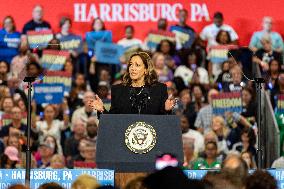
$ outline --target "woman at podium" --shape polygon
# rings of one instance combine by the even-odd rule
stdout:
[[[158,82],[158,77],[154,69],[153,63],[150,56],[144,52],[137,52],[130,56],[126,72],[123,77],[122,83],[111,87],[111,107],[108,113],[113,114],[166,114],[171,112],[177,101],[171,96],[168,97],[167,89],[166,85]],[[91,100],[89,104],[91,106],[99,112],[103,113],[107,113],[104,107],[102,100],[96,95],[94,100]]]

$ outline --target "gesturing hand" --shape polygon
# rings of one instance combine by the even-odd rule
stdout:
[[[90,100],[88,103],[88,104],[91,108],[96,110],[100,112],[103,112],[104,110],[104,106],[102,100],[97,96],[99,95],[95,95],[95,99]]]
[[[174,95],[170,95],[166,101],[165,102],[165,110],[168,111],[172,110],[176,104],[176,99],[172,96]]]

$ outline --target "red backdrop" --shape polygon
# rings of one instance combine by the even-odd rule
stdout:
[[[136,37],[140,38],[144,38],[147,32],[151,29],[156,28],[156,23],[154,18],[147,19],[148,13],[143,14],[140,10],[155,8],[154,15],[159,15],[163,12],[168,11],[167,17],[174,20],[174,13],[179,7],[183,7],[189,11],[189,17],[188,24],[200,32],[203,27],[212,22],[212,16],[216,10],[223,12],[225,19],[225,23],[233,26],[239,35],[241,45],[247,45],[253,32],[257,30],[261,29],[261,21],[264,16],[270,16],[274,18],[274,25],[273,29],[284,35],[284,19],[283,15],[284,9],[284,2],[281,0],[248,0],[244,1],[236,0],[193,0],[189,1],[185,0],[174,1],[158,0],[142,0],[138,3],[134,0],[125,0],[121,3],[117,3],[113,0],[84,0],[29,0],[27,1],[19,0],[0,2],[0,19],[8,15],[12,15],[16,21],[17,30],[21,31],[24,23],[31,19],[32,10],[35,4],[41,4],[44,8],[44,18],[51,23],[53,29],[56,33],[59,28],[59,21],[62,16],[69,16],[74,20],[73,24],[72,31],[83,36],[85,32],[90,30],[91,20],[96,14],[100,16],[108,14],[108,10],[110,15],[106,24],[107,29],[112,30],[115,41],[123,37],[123,29],[126,24],[134,24],[136,31]],[[111,15],[121,11],[121,15]],[[171,21],[170,24],[172,24],[176,21]],[[131,13],[128,15],[129,8]],[[102,12],[99,8],[103,8]],[[206,14],[210,15],[210,19]],[[122,21],[117,20],[122,19]]]

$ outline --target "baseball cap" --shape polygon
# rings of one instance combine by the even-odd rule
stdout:
[[[16,147],[12,146],[9,146],[5,148],[4,154],[7,155],[10,160],[15,161],[19,161],[18,153],[18,149]]]

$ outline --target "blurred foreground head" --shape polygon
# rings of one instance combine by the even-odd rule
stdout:
[[[100,185],[99,184],[95,178],[89,175],[85,174],[78,176],[77,178],[73,183],[71,189],[95,189],[99,188]]]
[[[166,167],[166,168],[151,174],[144,179],[144,186],[149,189],[187,189],[191,188],[198,189],[202,189],[204,188],[201,182],[196,180],[192,180],[188,179],[181,169],[176,167]]]
[[[274,177],[270,175],[267,171],[260,170],[256,170],[255,172],[246,179],[246,183],[245,188],[248,189],[277,189],[277,182]]]

